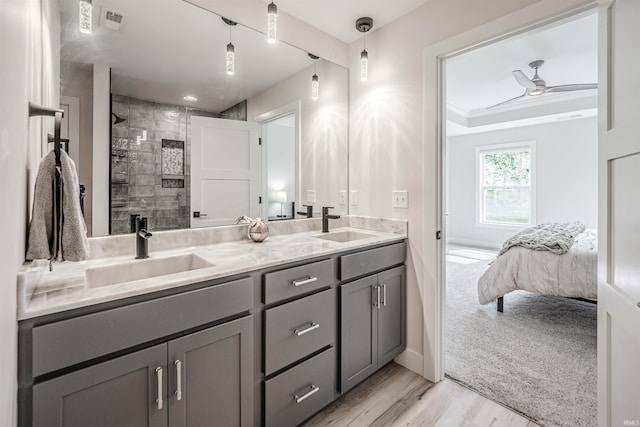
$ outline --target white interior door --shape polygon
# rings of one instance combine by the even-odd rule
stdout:
[[[253,217],[259,216],[260,208],[261,169],[260,162],[260,127],[259,123],[201,117],[191,117],[191,228],[233,224],[239,216],[246,215]]]
[[[640,123],[638,116],[640,109],[640,79],[637,74],[640,67],[640,50],[637,45],[640,38],[640,0],[615,0],[601,3],[599,22],[600,43],[599,48],[599,233],[598,304],[598,426],[640,425],[640,168]]]

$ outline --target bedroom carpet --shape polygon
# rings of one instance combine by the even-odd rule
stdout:
[[[566,298],[545,296],[519,291],[506,294],[504,301],[504,313],[497,313],[495,302],[484,306],[478,303],[476,286],[477,280],[488,266],[488,260],[478,260],[456,251],[454,256],[448,255],[447,268],[446,372],[449,377],[514,410],[545,426],[597,426],[596,391],[597,382],[596,361],[596,305]]]

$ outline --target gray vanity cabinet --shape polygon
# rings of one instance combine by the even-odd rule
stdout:
[[[402,352],[406,345],[406,325],[405,266],[399,266],[340,286],[341,307],[341,393],[344,393],[359,383]]]
[[[168,345],[168,410],[170,427],[195,427],[208,425],[223,426],[253,426],[253,402],[252,398],[253,376],[253,317],[246,317],[170,341]]]
[[[124,356],[38,384],[33,387],[33,427],[79,427],[148,426],[153,427],[167,426],[167,409],[164,404],[159,410],[156,400],[159,390],[162,396],[166,395],[166,382],[158,383],[158,377],[166,372],[166,345],[162,344]]]
[[[232,426],[253,426],[252,380],[253,358],[253,318],[248,316],[93,366],[35,385],[33,389],[33,426],[96,427],[130,426],[135,427],[155,426],[184,427],[209,425]]]

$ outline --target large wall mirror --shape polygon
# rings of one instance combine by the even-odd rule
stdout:
[[[66,111],[65,133],[70,141],[68,151],[76,163],[81,184],[87,188],[83,206],[90,236],[129,232],[131,213],[146,216],[151,230],[160,230],[232,224],[239,215],[259,216],[275,220],[289,219],[305,205],[314,205],[314,215],[323,206],[334,206],[337,213],[347,214],[348,108],[348,70],[283,42],[269,44],[263,34],[181,0],[93,0],[91,33],[80,32],[79,0],[58,0],[60,23],[60,83],[61,105]],[[229,44],[234,50],[233,74],[228,72]],[[312,94],[312,78],[316,74],[319,84],[317,100]]]

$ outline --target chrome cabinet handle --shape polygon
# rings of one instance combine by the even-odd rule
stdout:
[[[182,362],[179,360],[175,360],[174,364],[176,368],[176,379],[177,385],[175,393],[177,401],[183,400],[182,399]]]
[[[313,322],[309,326],[303,329],[296,329],[294,330],[294,334],[298,336],[301,336],[316,329],[320,327],[321,326],[317,323]]]
[[[382,305],[385,306],[386,306],[387,298],[387,291],[386,284],[383,284],[382,287],[383,294],[382,297]]]
[[[376,291],[376,302],[372,305],[375,305],[373,306],[379,309],[381,306],[381,286],[374,286],[374,287]]]
[[[157,397],[156,401],[158,410],[161,410],[163,407],[162,391],[163,371],[161,367],[157,367],[155,371],[157,376]]]
[[[311,390],[306,393],[302,396],[294,395],[294,398],[296,403],[300,403],[320,390],[319,387],[315,386],[316,385],[310,384]]]
[[[314,276],[309,276],[308,278],[293,280],[293,286],[297,287],[308,284],[314,282],[318,280],[318,278]]]

